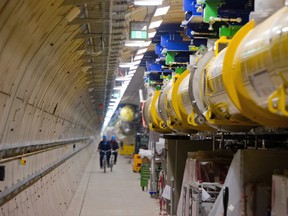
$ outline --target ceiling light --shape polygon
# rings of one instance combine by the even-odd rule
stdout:
[[[145,56],[143,55],[137,55],[134,57],[134,61],[139,60],[140,60]]]
[[[152,32],[148,33],[148,38],[153,38],[155,36],[156,32],[155,30],[154,32]]]
[[[141,60],[136,60],[138,61],[134,61],[132,66],[139,65],[141,62]],[[131,71],[131,66],[130,69]]]
[[[137,71],[136,70],[132,70],[128,72],[128,75],[133,74]]]
[[[151,22],[149,26],[149,29],[156,28],[160,26],[163,20],[158,20],[160,21]]]
[[[135,0],[134,3],[134,5],[143,6],[149,6],[162,5],[163,0],[152,0],[154,1],[148,0]]]
[[[121,90],[122,88],[122,86],[116,86],[112,89],[117,90]]]
[[[130,62],[126,62],[128,63],[121,63],[120,62],[119,67],[124,68],[129,68],[134,65]]]
[[[146,47],[150,45],[151,43],[151,41],[146,41],[146,43],[145,41],[141,47]]]
[[[143,48],[145,49],[139,49],[136,54],[137,55],[145,53],[147,50],[147,48]]]
[[[166,6],[166,7],[157,8],[157,9],[154,14],[154,17],[163,15],[167,14],[168,10],[169,10],[170,6]]]
[[[137,47],[142,46],[145,44],[145,41],[126,41],[125,44],[125,46],[133,47]]]
[[[127,81],[128,79],[124,76],[120,77],[118,77],[114,80],[119,81]]]
[[[130,67],[130,70],[136,70],[138,67],[138,65],[137,65]]]

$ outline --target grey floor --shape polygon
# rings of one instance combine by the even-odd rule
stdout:
[[[159,208],[158,201],[150,197],[149,193],[146,191],[143,192],[140,186],[140,174],[132,172],[132,166],[129,162],[129,159],[122,156],[119,156],[118,162],[113,171],[105,173],[99,168],[99,153],[95,151],[91,159],[86,168],[85,173],[82,179],[75,195],[65,216],[145,216],[154,216],[159,215]]]

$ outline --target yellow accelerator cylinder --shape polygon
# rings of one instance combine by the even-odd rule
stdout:
[[[160,108],[161,106],[163,108],[162,112],[165,113],[166,117],[165,119],[166,121],[166,125],[172,130],[176,132],[180,132],[182,128],[182,124],[181,120],[177,117],[173,108],[172,101],[172,95],[173,81],[171,81],[166,85],[164,86],[160,101]],[[173,78],[174,80],[175,78],[175,77]],[[175,76],[177,77],[178,75]]]
[[[182,125],[181,129],[185,132],[186,131],[190,132],[189,131],[193,132],[195,130],[202,131],[211,130],[211,127],[207,126],[204,122],[204,124],[198,124],[193,120],[188,121],[188,117],[195,117],[195,113],[193,109],[191,100],[189,94],[189,88],[190,70],[186,70],[180,75],[174,83],[172,90],[172,106],[175,113],[175,114],[180,121]]]
[[[153,130],[160,133],[168,133],[172,132],[171,129],[166,126],[165,123],[161,117],[159,113],[158,105],[159,97],[161,92],[159,90],[155,90],[152,97],[148,100],[146,101],[147,105],[145,103],[145,109],[144,116],[146,116],[145,119],[147,119],[147,123],[149,126],[150,130]]]
[[[203,89],[203,95],[207,108],[207,112],[204,114],[207,120],[214,128],[221,129],[231,131],[236,131],[247,130],[257,124],[252,122],[241,114],[239,110],[235,106],[225,90],[222,78],[223,62],[224,56],[228,55],[226,47],[216,57],[212,58],[205,68],[202,72],[202,78],[203,82],[199,84],[201,89]]]
[[[224,84],[232,101],[241,113],[250,119],[262,125],[273,127],[287,127],[288,125],[288,34],[288,6],[281,9],[262,23],[253,29],[255,23],[251,22],[245,25],[234,37],[227,49],[227,53],[224,58],[223,79]]]

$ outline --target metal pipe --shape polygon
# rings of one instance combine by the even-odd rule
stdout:
[[[4,159],[0,159],[0,164],[3,163],[4,163],[14,160],[29,156],[33,156],[32,155],[41,153],[52,150],[62,147],[63,146],[55,146],[57,147],[53,147],[42,150],[36,151],[29,153],[24,154],[20,154],[16,156],[10,157]]]
[[[20,143],[15,144],[3,145],[2,149],[0,151],[0,157],[1,159],[15,157],[21,155],[26,152],[32,153],[33,152],[47,149],[52,147],[61,146],[67,144],[72,144],[78,142],[84,141],[90,139],[89,137],[82,137],[84,138],[80,138],[66,139],[58,140],[47,142],[23,143],[19,144]]]
[[[150,193],[151,195],[155,195],[157,193],[157,189],[156,185],[157,185],[156,179],[155,162],[155,158],[156,156],[155,151],[156,147],[156,143],[155,141],[151,141],[151,150],[152,154],[151,161],[151,174],[150,189]]]
[[[170,190],[170,215],[173,216],[174,216],[174,180],[175,182],[174,177],[173,175],[170,180],[171,189]]]

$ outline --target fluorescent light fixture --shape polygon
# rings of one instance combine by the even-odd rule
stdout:
[[[133,74],[135,74],[136,70],[132,70],[128,72],[128,75]]]
[[[138,67],[138,65],[133,65],[135,66],[130,67],[130,70],[136,70]]]
[[[150,45],[151,43],[151,41],[146,41],[146,43],[145,41],[141,47],[146,47]]]
[[[163,0],[152,0],[154,1],[150,0],[135,0],[134,3],[134,5],[143,6],[149,6],[162,5]]]
[[[154,17],[163,15],[167,14],[168,10],[169,10],[170,6],[166,6],[166,7],[157,8],[157,10],[155,12]]]
[[[158,20],[160,21],[151,22],[149,26],[149,29],[156,28],[160,26],[163,20]]]
[[[118,77],[114,80],[119,81],[127,81],[128,79],[124,76],[120,77]]]
[[[140,60],[145,56],[143,55],[137,55],[134,57],[134,61],[139,60]]]
[[[129,68],[134,65],[132,64],[134,63],[128,62],[126,63],[121,63],[120,62],[119,67],[124,68]]]
[[[154,32],[152,32],[148,33],[148,38],[153,38],[155,36],[156,32],[155,30]]]
[[[128,75],[133,74],[135,74],[136,70],[132,70],[134,71],[130,71],[129,70]]]
[[[144,45],[145,43],[145,41],[126,41],[125,44],[125,46],[132,47],[139,47],[140,45],[140,47]]]
[[[133,74],[130,74],[126,75],[126,77],[131,78],[135,75]]]
[[[138,60],[133,62],[133,66],[138,65],[141,63],[141,60]],[[130,69],[131,71],[131,66]]]
[[[128,74],[125,76],[127,80],[122,83],[124,84],[128,82],[129,83],[132,77],[131,75],[133,74]]]
[[[122,86],[116,86],[112,89],[117,90],[121,90],[122,88]]]
[[[145,49],[139,49],[136,54],[137,55],[145,53],[147,50],[147,48],[143,48]]]

